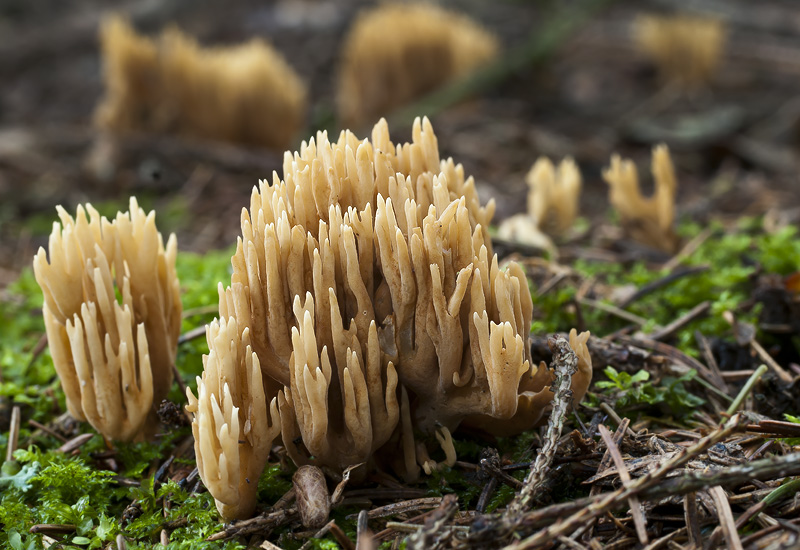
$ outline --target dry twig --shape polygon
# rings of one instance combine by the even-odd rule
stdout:
[[[721,527],[726,539],[728,548],[732,550],[744,550],[740,539],[737,530],[727,497],[723,489],[719,485],[709,489],[709,492],[715,504],[719,518]]]
[[[572,375],[577,371],[578,357],[571,348],[567,339],[562,336],[557,336],[550,339],[549,344],[554,357],[552,365],[555,372],[555,378],[552,388],[554,392],[553,408],[549,418],[544,445],[538,454],[520,492],[508,507],[506,515],[509,519],[518,516],[530,507],[549,472],[562,431],[568,407],[572,397],[571,387]]]
[[[600,434],[616,467],[620,478],[624,486],[630,486],[631,478],[618,447],[612,438],[611,434],[605,426],[601,424],[599,427]],[[637,496],[631,496],[629,500],[632,515],[636,530],[637,535],[641,544],[646,545],[649,541],[646,529],[646,521],[644,516],[643,509]]]
[[[8,439],[6,457],[6,461],[11,461],[18,444],[21,416],[20,406],[15,405],[12,410]]]
[[[265,536],[281,525],[285,524],[297,518],[298,513],[296,508],[289,508],[272,512],[268,512],[247,520],[237,522],[227,525],[225,529],[208,537],[207,541],[212,541],[223,540],[235,537],[243,537],[249,535],[258,533]]]
[[[458,500],[456,495],[448,494],[443,498],[439,507],[431,514],[426,518],[423,526],[417,529],[415,533],[410,536],[407,543],[408,550],[425,550],[437,548],[449,537],[450,531],[445,529],[447,523],[454,515],[458,508]]]
[[[367,510],[363,510],[358,514],[357,527],[357,535],[356,550],[373,550],[375,546],[372,533],[368,528],[368,522],[369,516]]]

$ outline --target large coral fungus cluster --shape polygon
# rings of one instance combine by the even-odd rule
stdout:
[[[49,241],[49,255],[40,247],[33,263],[35,277],[44,292],[43,310],[48,340],[56,369],[65,391],[68,410],[73,417],[87,421],[108,439],[127,441],[151,433],[158,423],[152,405],[166,397],[171,385],[182,310],[175,267],[177,244],[173,234],[165,247],[155,225],[155,213],[146,214],[132,198],[129,212],[120,213],[111,221],[101,217],[92,206],[80,207],[74,220],[62,207],[58,208],[61,223],[55,223]]]
[[[345,41],[340,69],[337,99],[339,114],[345,124],[355,126],[371,123],[380,116],[442,85],[454,78],[464,75],[494,58],[500,50],[497,39],[466,16],[425,3],[388,3],[360,15]]]
[[[242,212],[242,235],[233,258],[231,286],[220,290],[220,321],[208,327],[209,348],[203,378],[198,380],[198,398],[189,395],[198,458],[205,481],[225,517],[243,517],[253,512],[256,470],[264,465],[264,442],[276,437],[275,422],[280,422],[284,447],[296,464],[318,464],[337,470],[377,458],[411,480],[432,465],[425,446],[415,441],[415,431],[437,436],[450,462],[456,460],[450,433],[463,421],[516,433],[536,423],[551,397],[549,371],[531,364],[528,338],[533,306],[523,269],[513,262],[502,270],[484,233],[495,206],[480,206],[472,178],[465,179],[462,167],[439,157],[437,141],[428,120],[414,123],[412,143],[392,144],[385,120],[374,127],[371,142],[344,131],[334,143],[322,132],[295,153],[285,155],[282,181],[276,174],[252,193],[250,209]],[[573,390],[580,397],[586,389],[591,368],[581,337],[574,341],[585,356]],[[230,466],[242,456],[249,457],[240,468]]]
[[[138,35],[124,19],[113,17],[105,21],[101,28],[101,39],[106,87],[106,96],[98,108],[95,118],[100,127],[119,133],[138,131],[176,134],[202,139],[220,140],[280,149],[287,148],[304,122],[306,107],[306,89],[299,77],[278,52],[262,40],[255,39],[241,45],[226,47],[202,48],[192,39],[175,28],[165,30],[158,41]]]

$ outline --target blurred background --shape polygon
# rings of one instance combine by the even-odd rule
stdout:
[[[320,129],[335,133],[346,127],[366,138],[379,115],[387,117],[394,142],[409,140],[414,115],[431,117],[443,156],[453,156],[476,181],[483,199],[497,199],[496,221],[525,210],[525,175],[539,155],[575,158],[584,180],[581,210],[587,232],[610,212],[602,171],[615,151],[632,158],[647,175],[651,148],[662,141],[670,146],[679,174],[679,215],[700,221],[712,215],[733,220],[743,215],[766,214],[771,224],[793,224],[800,218],[800,188],[797,180],[800,145],[800,6],[794,0],[654,0],[484,1],[440,2],[450,12],[435,24],[453,34],[451,42],[430,49],[420,21],[382,30],[388,44],[404,33],[412,36],[398,47],[404,66],[388,76],[390,84],[370,82],[381,75],[380,47],[366,47],[378,68],[346,48],[356,22],[380,4],[355,0],[307,0],[214,2],[181,0],[110,2],[91,0],[1,0],[0,13],[0,288],[14,280],[49,234],[58,203],[72,213],[78,203],[90,201],[107,216],[125,207],[132,193],[146,209],[156,208],[161,232],[177,232],[180,250],[201,251],[231,246],[239,232],[239,216],[258,180],[281,170],[284,148],[294,149]],[[245,64],[219,57],[243,43],[260,38],[280,57],[306,91],[285,147],[261,145],[223,133],[193,132],[179,120],[186,105],[169,87],[183,82],[190,92],[193,75],[163,66],[165,58],[178,50],[164,29],[179,29],[201,71],[222,70],[220,78],[205,75],[206,83],[231,79],[230,90],[245,90],[252,74]],[[100,38],[100,28],[116,13],[139,43],[137,54],[113,58],[113,37]],[[214,88],[192,99],[191,112],[231,120],[225,109],[240,99]],[[468,17],[498,45],[490,54],[471,52],[461,41],[468,33],[456,13]],[[359,118],[342,110],[340,92],[347,77],[351,86],[367,86],[354,109],[371,101],[377,105]],[[143,114],[125,126],[98,112],[121,94]],[[244,97],[241,109],[248,123],[268,127],[289,124],[254,108],[261,98]],[[277,88],[299,98],[282,65]],[[173,93],[171,107],[135,94]],[[136,66],[148,55],[155,55],[158,70]],[[459,72],[460,55],[481,62]],[[387,106],[374,99],[403,88]],[[439,81],[419,75],[449,73]],[[273,84],[255,87],[270,96]],[[341,76],[351,60],[351,76]]]

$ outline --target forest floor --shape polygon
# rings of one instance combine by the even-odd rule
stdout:
[[[96,28],[109,4],[95,0],[28,2],[17,0],[0,5],[0,322],[0,446],[6,453],[0,477],[0,544],[16,549],[56,544],[87,549],[127,543],[131,549],[168,541],[172,547],[276,545],[282,548],[370,548],[374,546],[428,548],[787,548],[800,543],[800,240],[800,13],[792,1],[714,1],[454,2],[498,34],[506,49],[540,48],[524,68],[489,82],[475,98],[442,108],[436,97],[420,103],[418,114],[430,115],[443,157],[452,156],[476,180],[482,200],[497,200],[496,222],[525,209],[526,173],[539,155],[575,158],[584,180],[579,223],[558,244],[557,257],[501,241],[494,248],[503,258],[520,260],[534,286],[533,357],[558,367],[566,359],[552,356],[547,336],[575,329],[592,331],[593,384],[582,406],[519,438],[495,438],[465,430],[455,434],[459,462],[412,486],[385,477],[346,488],[323,531],[304,530],[290,499],[281,499],[291,488],[291,471],[281,451],[258,485],[264,513],[251,522],[222,526],[196,472],[188,427],[177,424],[154,443],[110,446],[88,426],[69,421],[44,337],[40,292],[28,268],[35,251],[47,241],[58,203],[71,210],[86,200],[110,215],[135,194],[144,208],[157,210],[160,231],[177,233],[187,336],[212,319],[216,311],[218,281],[229,279],[230,256],[253,185],[281,167],[283,153],[149,135],[125,138],[115,153],[113,175],[100,180],[94,167],[105,160],[104,138],[90,123],[102,90]],[[117,3],[142,31],[152,33],[173,22],[205,43],[234,43],[258,34],[268,37],[309,84],[312,108],[305,137],[320,129],[339,133],[334,108],[336,53],[356,11],[370,3],[348,0],[216,3],[169,0]],[[678,172],[678,252],[666,254],[635,244],[621,230],[611,210],[601,172],[614,152],[632,158],[646,175],[653,145],[668,143]],[[687,94],[665,85],[631,38],[631,25],[641,12],[671,11],[679,7],[726,21],[728,41],[716,78],[708,87]],[[177,369],[190,387],[202,368],[203,338],[186,338],[180,344]],[[394,142],[409,139],[411,122],[403,112],[388,114]],[[575,23],[549,44],[548,33],[563,21]],[[186,401],[176,387],[169,399],[180,405]],[[539,452],[555,443],[553,454]]]

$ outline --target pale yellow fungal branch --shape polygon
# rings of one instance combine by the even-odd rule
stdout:
[[[603,171],[603,177],[609,185],[609,198],[611,203],[618,212],[624,229],[634,239],[644,244],[669,253],[674,252],[679,242],[674,230],[675,204],[677,185],[674,168],[668,149],[664,144],[653,148],[652,161],[652,172],[655,189],[653,196],[646,198],[641,195],[637,169],[631,160],[623,159],[618,155],[612,156],[610,166]]]
[[[195,138],[234,142],[279,149],[287,148],[304,123],[307,91],[304,84],[280,54],[264,41],[256,39],[237,46],[204,48],[176,28],[166,29],[157,41],[138,35],[122,17],[111,17],[102,23],[100,34],[106,94],[95,115],[97,124],[102,128],[118,133],[141,131],[184,135]]]
[[[252,350],[249,328],[240,328],[235,318],[224,318],[207,325],[207,339],[210,352],[203,357],[204,370],[201,377],[197,377],[197,397],[187,388],[188,403],[186,410],[192,414],[192,425],[198,469],[205,485],[215,500],[218,511],[226,521],[250,517],[256,508],[258,481],[267,462],[273,441],[280,435],[280,422],[276,398],[266,399],[258,357]]]
[[[345,40],[339,76],[337,99],[340,118],[346,126],[358,126],[371,122],[390,111],[432,90],[489,62],[498,55],[499,45],[496,38],[465,15],[445,10],[435,5],[422,3],[387,3],[360,15]]]
[[[665,81],[683,88],[695,88],[709,84],[717,70],[725,47],[726,33],[725,24],[720,20],[711,18],[686,15],[662,16],[644,15],[636,18],[633,29],[633,35],[637,45],[648,58],[656,65]]]
[[[175,267],[177,248],[175,236],[171,235],[165,248],[160,234],[156,229],[154,211],[147,215],[131,197],[129,212],[119,213],[113,221],[102,218],[91,205],[79,206],[74,220],[63,208],[58,207],[61,223],[54,223],[47,252],[41,247],[33,261],[35,277],[44,294],[44,319],[54,364],[65,391],[68,410],[76,419],[85,420],[108,439],[125,441],[151,434],[158,424],[152,405],[166,397],[171,385],[182,311]],[[121,303],[117,301],[116,292],[121,295]]]
[[[515,215],[502,221],[498,229],[498,237],[505,240],[516,242],[547,250],[556,250],[551,238],[563,235],[573,224],[577,216],[582,186],[581,173],[571,157],[564,158],[556,168],[547,157],[539,157],[525,178],[529,188],[527,202],[527,213]]]

